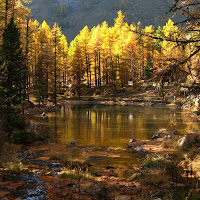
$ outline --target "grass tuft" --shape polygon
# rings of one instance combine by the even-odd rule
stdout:
[[[79,172],[79,178],[78,175],[77,170],[68,170],[66,171],[62,171],[60,175],[59,176],[60,179],[69,179],[73,180],[82,179],[87,179],[91,180],[95,178],[89,173],[87,172],[82,173],[84,172]]]

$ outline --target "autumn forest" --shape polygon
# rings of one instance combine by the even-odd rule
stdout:
[[[198,70],[199,64],[199,20],[186,24],[186,28],[182,28],[181,25],[175,25],[170,18],[166,24],[162,24],[159,27],[147,26],[143,28],[139,21],[136,25],[134,22],[130,25],[125,22],[125,17],[121,11],[118,12],[118,16],[114,21],[114,26],[109,27],[106,21],[94,27],[90,30],[86,25],[75,38],[75,39],[68,44],[67,40],[67,36],[63,35],[60,27],[55,23],[51,29],[45,21],[41,24],[36,20],[31,19],[31,11],[23,4],[27,1],[2,1],[0,5],[2,10],[1,15],[1,37],[4,29],[12,16],[21,34],[20,35],[21,44],[28,69],[27,90],[27,95],[34,94],[37,98],[41,97],[46,98],[57,93],[64,93],[67,87],[75,84],[78,86],[77,93],[80,97],[80,88],[83,83],[89,88],[102,86],[109,83],[114,90],[118,86],[122,88],[128,84],[128,81],[149,80],[153,78],[158,78],[158,82],[163,74],[173,73],[173,71],[185,71],[189,76],[183,81],[198,82],[199,74]],[[194,5],[193,12],[194,16],[197,11]],[[177,81],[180,81],[181,77],[177,77]]]

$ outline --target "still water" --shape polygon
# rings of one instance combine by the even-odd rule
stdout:
[[[164,108],[144,107],[122,106],[89,105],[67,105],[61,107],[60,111],[55,113],[49,113],[42,117],[41,114],[30,120],[30,128],[38,133],[50,133],[51,142],[63,144],[69,143],[70,141],[74,141],[79,145],[113,146],[117,147],[126,146],[130,138],[134,138],[142,140],[151,139],[152,135],[156,133],[161,128],[166,128],[169,132],[171,129],[171,122],[172,120],[176,121],[176,130],[184,134],[185,133],[199,130],[200,126],[199,122],[192,119],[188,113],[176,109]]]

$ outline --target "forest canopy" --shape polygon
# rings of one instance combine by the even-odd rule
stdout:
[[[121,10],[118,12],[118,16],[114,21],[114,25],[110,27],[106,21],[90,29],[86,25],[69,45],[67,41],[67,36],[64,35],[56,22],[51,29],[45,21],[41,24],[36,20],[31,20],[31,11],[23,3],[28,1],[14,0],[16,1],[0,0],[0,6],[2,11],[0,21],[2,29],[0,33],[2,41],[3,31],[12,16],[21,33],[21,44],[28,68],[28,76],[26,90],[28,99],[30,94],[35,96],[38,100],[52,97],[56,100],[57,93],[64,93],[69,86],[78,85],[78,95],[81,95],[79,90],[81,85],[85,85],[89,88],[94,87],[99,87],[107,84],[116,89],[117,86],[123,88],[128,85],[129,81],[149,80],[166,81],[169,79],[179,82],[184,82],[199,83],[199,54],[200,49],[199,2],[196,0],[175,0],[169,12],[180,12],[188,18],[175,25],[170,18],[167,23],[157,27],[151,26],[142,27],[141,22],[129,24],[125,22],[125,17]]]

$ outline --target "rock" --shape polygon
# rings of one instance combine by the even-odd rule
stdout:
[[[154,140],[160,138],[161,138],[161,133],[159,131],[158,133],[152,136],[152,140]]]
[[[118,196],[114,199],[117,200],[131,200],[131,197],[127,195],[121,195],[119,196]]]
[[[138,146],[139,147],[134,148],[135,151],[143,153],[148,153],[148,151],[147,150],[143,148]]]
[[[166,140],[171,139],[174,137],[171,135],[168,135],[164,136],[165,141]]]
[[[71,145],[75,145],[76,147],[76,143],[73,141],[70,142]]]
[[[128,143],[127,146],[127,148],[132,148],[132,144]]]
[[[101,184],[97,182],[94,182],[90,184],[87,190],[89,193],[94,194],[96,193],[97,194],[101,196],[105,196],[106,194],[106,190]]]
[[[141,145],[145,145],[147,143],[144,141],[143,140]]]
[[[161,142],[159,142],[154,145],[159,145],[157,146],[161,145]]]
[[[45,112],[44,112],[40,115],[45,116]]]
[[[200,141],[200,134],[198,133],[197,133],[191,132],[193,133],[188,133],[183,137],[179,143],[180,148],[181,147],[184,147],[188,145],[191,146],[196,143]]]
[[[130,139],[129,142],[130,143],[137,142],[137,140],[133,138],[134,139]]]
[[[157,106],[161,106],[160,107],[166,104],[164,103],[157,103]]]
[[[159,138],[163,138],[164,136],[168,134],[166,130],[165,129],[161,129],[159,132],[152,136],[152,140],[158,139]]]
[[[168,134],[173,135],[182,135],[176,130],[174,129]]]
[[[115,169],[115,168],[111,166],[107,166],[106,169]]]
[[[76,147],[76,143],[73,141],[69,142],[67,145],[66,143],[66,148]]]

